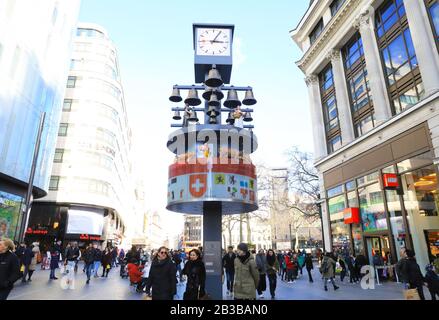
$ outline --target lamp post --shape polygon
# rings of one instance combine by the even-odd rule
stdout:
[[[203,215],[203,257],[206,268],[206,290],[213,299],[222,300],[222,215],[247,213],[258,209],[256,170],[249,157],[257,148],[257,137],[252,133],[253,126],[243,124],[253,120],[251,114],[254,110],[247,107],[256,104],[252,86],[241,87],[229,85],[231,76],[232,62],[231,57],[234,25],[216,25],[194,24],[195,81],[199,85],[174,85],[169,101],[176,103],[184,102],[184,107],[172,108],[174,120],[182,122],[170,126],[179,129],[171,133],[167,145],[168,149],[176,155],[175,162],[169,168],[168,193],[168,210],[186,214]],[[199,107],[203,102],[198,95],[198,91],[203,91],[204,107]],[[188,91],[186,99],[181,98],[181,91]],[[239,92],[245,92],[245,97],[241,102]],[[229,114],[224,122],[221,114],[225,113]],[[227,99],[222,103],[225,96],[223,92],[227,92]]]

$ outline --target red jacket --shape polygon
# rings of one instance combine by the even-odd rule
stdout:
[[[291,256],[286,255],[285,258],[286,266],[287,270],[290,270],[295,269],[295,265],[293,261],[290,257]]]
[[[142,271],[142,266],[137,266],[136,264],[130,263],[127,266],[129,278],[131,283],[138,283],[141,281]]]

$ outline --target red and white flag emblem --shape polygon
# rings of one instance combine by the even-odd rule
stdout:
[[[206,192],[207,186],[207,175],[205,174],[198,174],[194,175],[191,175],[189,181],[189,186],[190,194],[194,197],[199,198],[203,196]]]

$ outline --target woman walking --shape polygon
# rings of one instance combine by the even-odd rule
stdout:
[[[305,259],[305,265],[309,278],[309,282],[312,283],[313,283],[312,273],[312,269],[314,269],[312,257],[310,253],[307,253]]]
[[[235,261],[235,273],[234,296],[234,300],[256,300],[256,289],[258,285],[259,279],[259,275],[253,255],[249,252],[247,244],[242,243],[238,245],[238,255]]]
[[[113,255],[109,247],[107,247],[104,251],[102,255],[102,261],[101,259],[103,270],[101,278],[105,276],[107,278],[112,266],[112,263]]]
[[[189,259],[186,263],[182,272],[182,274],[187,276],[186,289],[184,293],[183,300],[198,300],[205,296],[205,287],[206,273],[205,266],[201,258],[201,254],[199,250],[194,249],[189,252]]]
[[[38,258],[40,255],[39,243],[37,242],[36,242],[32,244],[32,249],[33,257],[29,266],[28,277],[27,281],[31,282],[32,281],[31,278],[36,268],[38,262]]]
[[[324,282],[324,287],[325,291],[328,291],[327,284],[328,280],[329,281],[333,284],[334,290],[340,289],[339,288],[335,283],[334,278],[335,276],[334,267],[336,263],[331,257],[331,253],[326,253],[324,257],[323,258],[321,266],[321,270],[320,270],[322,274]]]
[[[170,258],[168,249],[165,247],[161,247],[159,250],[157,255],[152,262],[152,263],[146,287],[146,292],[150,292],[152,289],[152,300],[173,300],[173,298],[176,293],[176,286],[177,282],[176,275],[177,270],[175,265]]]
[[[421,300],[425,300],[424,291],[423,293],[424,278],[421,272],[416,260],[414,251],[410,250],[406,250],[406,257],[407,255],[406,261],[403,266],[403,270],[404,278],[407,282],[409,286],[409,289],[417,289],[419,296]]]
[[[0,241],[0,300],[6,300],[9,294],[13,288],[14,283],[20,278],[20,265],[18,257],[12,252],[15,250],[15,245],[10,239],[4,239]]]
[[[277,260],[275,253],[272,249],[269,249],[266,256],[266,265],[267,263],[266,271],[269,283],[269,287],[271,296],[271,299],[275,299],[275,294],[277,283],[277,275],[279,268],[279,263]]]

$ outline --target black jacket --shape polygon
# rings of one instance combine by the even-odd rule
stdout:
[[[361,267],[368,264],[365,256],[363,255],[358,255],[356,258],[355,262],[355,266],[359,271],[361,268]]]
[[[139,262],[140,260],[140,252],[136,251],[133,252],[131,249],[126,255],[127,263],[133,263],[135,264]]]
[[[157,259],[153,260],[147,282],[146,289],[147,293],[152,287],[152,300],[173,300],[173,297],[176,293],[176,283],[177,285],[176,273],[177,271],[176,266],[173,261],[169,258],[161,261]]]
[[[184,300],[198,300],[198,297],[201,297],[205,295],[205,288],[206,272],[204,263],[200,259],[195,261],[187,261],[183,270],[183,274],[187,275],[187,279],[186,290],[184,294]]]
[[[82,256],[84,261],[86,265],[90,265],[90,264],[94,263],[95,259],[95,249],[93,248],[87,248]]]
[[[305,259],[305,265],[307,270],[309,270],[313,269],[313,261],[311,256],[306,256]]]
[[[94,261],[97,262],[101,262],[103,254],[101,250],[99,249],[95,249],[94,254]]]
[[[424,282],[424,278],[417,263],[415,258],[407,258],[403,266],[403,270],[402,271],[404,279],[409,283],[411,287],[417,287],[422,286]]]
[[[0,289],[12,289],[13,285],[20,277],[20,263],[18,257],[13,253],[8,250],[5,254],[0,254]]]
[[[79,248],[74,248],[70,247],[67,251],[66,253],[66,257],[65,257],[67,261],[76,261],[78,258],[80,254]]]
[[[31,264],[32,260],[33,256],[34,258],[34,252],[33,254],[32,249],[31,247],[27,247],[25,250],[21,261],[25,266],[29,266]]]
[[[234,252],[230,257],[229,253],[226,253],[223,258],[222,260],[223,264],[223,266],[226,270],[228,272],[234,272],[235,268],[234,266],[234,262],[236,258],[236,256]]]
[[[425,282],[427,282],[429,290],[438,293],[439,291],[439,275],[438,275],[432,270],[428,271],[427,272],[425,278]]]

